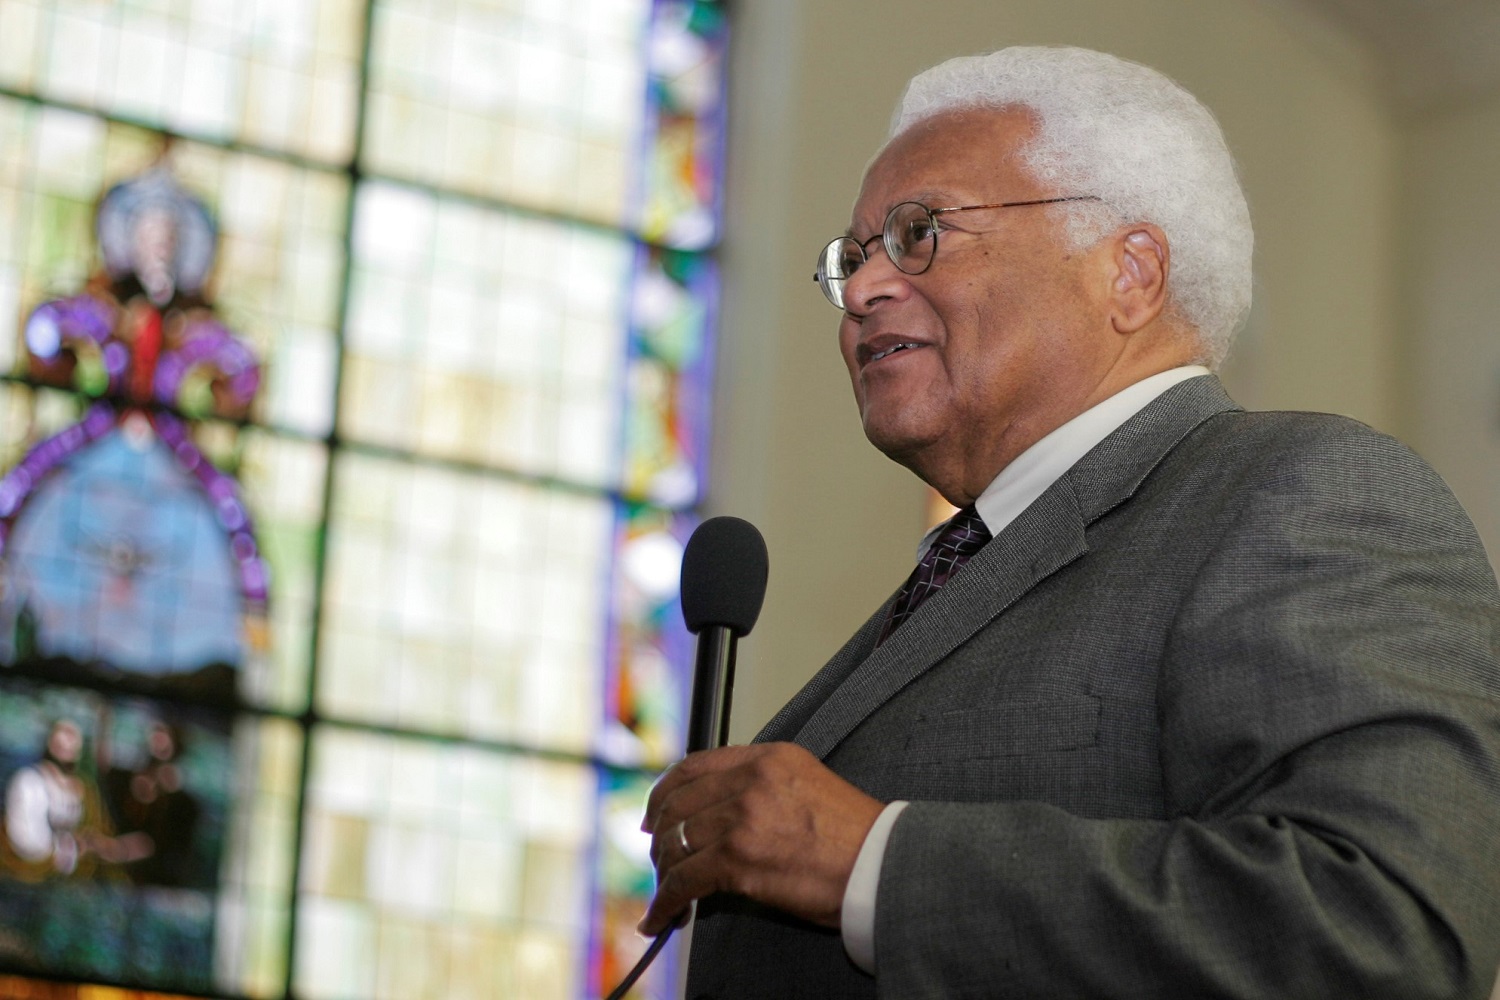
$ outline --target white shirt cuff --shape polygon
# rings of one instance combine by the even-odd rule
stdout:
[[[875,914],[877,893],[886,845],[897,818],[908,803],[896,800],[885,807],[867,834],[850,875],[841,906],[841,935],[846,952],[855,965],[871,975],[875,975]]]

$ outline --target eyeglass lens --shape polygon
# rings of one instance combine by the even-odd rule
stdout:
[[[815,277],[829,301],[839,309],[844,309],[844,283],[865,260],[863,248],[851,238],[840,237],[826,245],[819,259]]]
[[[931,214],[925,206],[915,202],[905,202],[895,206],[887,216],[883,229],[885,247],[894,264],[907,274],[920,274],[930,266],[935,252],[936,230]]]
[[[888,256],[899,269],[910,274],[920,274],[930,266],[935,252],[935,227],[929,210],[917,202],[905,202],[894,207],[886,217],[882,232],[883,242]],[[849,237],[842,237],[829,242],[819,259],[816,277],[827,298],[838,308],[844,309],[844,284],[868,259],[868,254],[859,242]]]

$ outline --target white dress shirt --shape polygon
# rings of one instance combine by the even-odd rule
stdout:
[[[1007,465],[975,501],[976,510],[993,537],[1001,533],[1024,510],[1096,445],[1169,388],[1187,379],[1210,373],[1206,368],[1194,365],[1168,370],[1139,381],[1073,418],[1038,441]],[[847,885],[841,908],[841,934],[847,954],[858,967],[873,975],[876,970],[874,939],[876,897],[885,848],[894,824],[907,803],[899,800],[886,806],[866,836]],[[917,549],[918,562],[941,531],[941,524],[928,532]]]

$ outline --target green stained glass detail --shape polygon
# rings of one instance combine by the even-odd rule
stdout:
[[[705,249],[718,239],[719,204],[724,138],[723,107],[724,68],[727,40],[725,17],[719,4],[710,0],[666,0],[656,3],[648,47],[651,106],[647,127],[652,138],[643,162],[642,192],[633,221],[645,238],[676,248]]]
[[[300,441],[251,430],[241,433],[242,449],[233,467],[244,487],[246,500],[256,519],[258,542],[270,568],[274,597],[269,610],[271,632],[268,651],[246,671],[241,681],[247,698],[255,702],[289,711],[301,711],[307,707],[313,625],[317,607],[316,556],[323,532],[322,519],[327,463],[327,447],[320,443]]]
[[[286,940],[289,929],[299,775],[305,740],[300,726],[286,719],[240,720],[234,734],[236,782],[239,799],[229,835],[229,850],[218,902],[220,925],[227,932],[216,956],[217,982],[255,997],[280,996],[286,976]]]

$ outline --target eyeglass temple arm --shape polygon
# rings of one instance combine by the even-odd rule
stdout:
[[[1072,196],[1002,203],[998,203],[970,206],[948,207],[929,209],[931,215],[936,215],[958,211],[1012,207],[1022,207],[1088,200],[1093,201],[1103,200],[1097,196],[1088,195],[1086,196]]]

